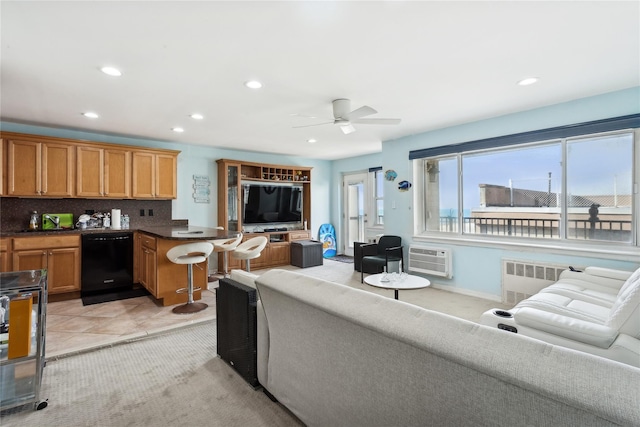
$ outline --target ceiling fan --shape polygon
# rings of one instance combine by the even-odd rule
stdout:
[[[332,102],[334,120],[326,122],[308,125],[298,126],[294,126],[294,128],[299,128],[331,124],[339,125],[344,134],[350,134],[356,130],[353,124],[366,124],[389,125],[399,124],[402,119],[378,118],[362,118],[377,113],[376,110],[368,106],[363,106],[355,110],[351,111],[351,102],[347,99],[337,99]]]

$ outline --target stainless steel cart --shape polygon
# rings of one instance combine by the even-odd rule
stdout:
[[[47,293],[47,270],[28,270],[15,272],[0,273],[0,333],[0,410],[26,405],[33,404],[35,411],[47,407],[47,401],[40,400],[40,390],[44,366]],[[12,307],[14,308],[13,318],[14,324],[12,326]]]

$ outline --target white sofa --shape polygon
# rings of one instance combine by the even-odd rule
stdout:
[[[640,425],[640,370],[626,365],[460,319],[365,291],[283,270],[270,270],[255,280],[259,296],[257,311],[257,365],[259,381],[266,390],[308,426],[416,426],[439,425],[473,426],[484,425],[499,426],[568,425],[585,426]]]
[[[511,310],[489,310],[482,315],[480,323],[538,339],[547,342],[586,352],[634,366],[640,368],[640,269],[632,272],[593,267],[589,267],[583,272],[566,270],[560,276],[557,282],[543,289],[535,295],[520,302]]]

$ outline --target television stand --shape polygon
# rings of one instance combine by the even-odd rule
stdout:
[[[296,211],[301,213],[298,219],[301,224],[312,224],[311,211],[311,167],[278,165],[243,161],[230,159],[217,159],[218,187],[218,225],[231,232],[239,232],[257,224],[244,224],[246,189],[253,186],[288,187],[301,189]],[[274,221],[263,224],[268,227],[261,231],[249,232],[244,234],[244,240],[258,236],[265,236],[268,240],[268,244],[262,252],[260,257],[251,261],[251,268],[255,269],[276,267],[290,264],[290,243],[296,240],[311,240],[311,232],[307,230],[291,230],[284,225]],[[244,264],[230,255],[229,260],[229,269],[242,269]],[[223,270],[223,255],[219,253],[218,264],[219,270]]]

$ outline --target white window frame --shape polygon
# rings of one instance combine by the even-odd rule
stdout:
[[[384,193],[382,197],[378,197],[377,192],[377,177],[379,173],[382,180],[382,186],[384,189],[384,173],[382,169],[369,172],[369,187],[371,190],[369,196],[368,206],[370,207],[369,218],[374,218],[373,224],[370,228],[377,228],[384,229],[384,222],[379,224],[378,218],[377,205],[378,199],[382,201],[384,207]],[[384,210],[382,216],[384,221]]]
[[[414,240],[422,241],[464,242],[465,245],[503,248],[508,247],[521,247],[540,252],[582,255],[586,253],[592,253],[604,258],[636,261],[640,251],[640,198],[638,194],[638,179],[640,179],[640,128],[582,135],[524,144],[513,145],[514,149],[525,147],[530,144],[534,146],[558,141],[562,144],[563,160],[562,194],[566,195],[566,175],[565,171],[566,163],[566,142],[632,132],[633,138],[633,154],[634,158],[632,170],[633,189],[632,194],[632,242],[622,242],[595,241],[575,239],[568,239],[566,235],[566,196],[562,199],[562,215],[563,231],[559,239],[535,239],[512,236],[505,237],[479,234],[463,234],[461,230],[462,184],[461,159],[463,155],[471,153],[496,151],[494,149],[478,150],[470,150],[465,152],[414,159],[411,163],[414,181]],[[425,186],[426,175],[424,169],[427,159],[447,158],[457,157],[458,167],[458,210],[459,232],[426,231]],[[502,149],[510,147],[505,145]]]

